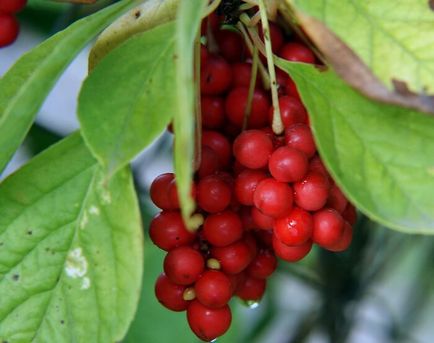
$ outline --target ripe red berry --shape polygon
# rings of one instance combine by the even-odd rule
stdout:
[[[318,172],[323,174],[328,178],[329,178],[329,174],[324,164],[321,159],[318,155],[316,155],[310,159],[309,170],[312,171]]]
[[[197,187],[197,197],[198,205],[204,210],[210,213],[220,212],[226,209],[229,205],[231,201],[232,192],[230,186],[222,179],[215,175],[210,175],[200,180]]]
[[[208,95],[216,95],[224,93],[230,86],[232,81],[232,71],[230,65],[222,58],[215,56],[209,56],[207,62],[201,69],[201,93]]]
[[[195,300],[190,303],[187,309],[187,320],[192,331],[203,341],[211,341],[225,333],[230,326],[232,317],[231,315],[231,311],[228,305],[217,309],[212,309],[202,305],[199,301]]]
[[[204,128],[211,129],[218,129],[223,127],[225,120],[224,100],[222,98],[214,96],[205,96],[205,95],[201,97],[201,108],[202,124]]]
[[[259,169],[267,166],[268,160],[273,150],[273,143],[269,136],[265,132],[258,130],[248,130],[242,132],[235,140],[233,146],[233,152],[236,159],[244,166],[251,169]]]
[[[227,116],[230,122],[238,127],[242,127],[244,122],[245,110],[247,105],[248,95],[249,91],[247,87],[238,87],[231,90],[226,99],[225,106]],[[261,128],[267,124],[268,120],[268,110],[270,106],[270,102],[266,93],[259,89],[255,89],[253,95],[250,114],[247,127],[254,129]]]
[[[207,63],[209,55],[209,53],[206,47],[207,46],[201,45],[201,50],[200,63],[201,67]]]
[[[243,282],[239,284],[235,293],[239,298],[245,301],[259,301],[262,297],[265,291],[266,287],[266,279],[258,279],[251,276],[247,276],[247,277]]]
[[[197,300],[201,302],[201,304],[210,308],[220,308],[224,306],[228,303],[231,298],[232,294],[232,285],[231,281],[223,272],[215,270],[209,270],[204,272],[200,278],[196,281],[195,286],[195,292]]]
[[[235,32],[228,30],[221,30],[216,33],[215,37],[219,47],[221,55],[229,62],[236,62],[241,60],[244,54],[245,46],[244,41],[240,33]]]
[[[331,246],[326,247],[326,249],[332,251],[337,252],[341,252],[347,249],[350,245],[352,240],[353,234],[353,230],[351,226],[348,222],[344,221],[344,231],[341,237],[338,242]]]
[[[313,221],[312,217],[308,212],[301,209],[297,207],[295,207],[288,216],[275,220],[274,233],[279,240],[283,243],[290,246],[298,246],[303,244],[307,241],[311,239],[313,228]]]
[[[283,124],[285,128],[287,128],[295,124],[300,123],[307,123],[307,113],[302,103],[296,97],[290,96],[281,96],[279,99],[279,104],[280,112]],[[274,108],[271,106],[268,111],[268,115],[270,124],[272,123]]]
[[[250,264],[247,269],[247,273],[251,276],[255,278],[262,279],[268,278],[276,270],[277,266],[277,260],[274,254],[270,250],[266,249],[261,249],[257,255]]]
[[[6,13],[0,13],[0,47],[3,47],[12,44],[16,39],[19,33],[19,24],[17,20],[14,15]]]
[[[273,53],[278,53],[282,46],[284,42],[284,37],[281,29],[275,24],[271,22],[269,24],[270,33],[270,37],[272,48]],[[259,34],[261,39],[263,40],[263,32],[262,27],[263,26],[259,25]]]
[[[225,136],[218,132],[209,130],[204,130],[202,133],[202,145],[207,146],[216,152],[219,160],[222,166],[227,166],[229,165],[232,153],[232,147],[229,141]]]
[[[310,251],[312,247],[312,241],[310,240],[305,243],[301,245],[295,246],[289,246],[280,241],[274,234],[273,237],[273,246],[275,254],[280,258],[288,262],[296,262],[304,258]]]
[[[288,61],[308,63],[312,64],[315,63],[315,56],[311,50],[302,44],[295,42],[291,42],[285,44],[282,48],[279,53],[282,58],[288,60]]]
[[[0,0],[0,12],[6,13],[9,14],[13,14],[18,12],[24,8],[27,2],[27,0]]]
[[[243,232],[243,228],[241,220],[238,214],[232,211],[227,210],[216,214],[209,215],[206,219],[204,223],[203,230],[203,235],[205,239],[214,246],[223,247],[231,244],[237,241],[242,238]]]
[[[332,208],[333,208],[339,212],[339,213],[343,213],[346,207],[348,202],[345,196],[340,189],[336,185],[332,185],[330,189],[329,196],[326,206]]]
[[[161,274],[158,278],[155,285],[155,293],[156,297],[161,304],[167,308],[173,311],[183,311],[187,309],[189,302],[184,300],[183,296],[186,286],[178,285],[170,281],[168,277],[164,274]]]
[[[170,202],[173,209],[178,209],[180,208],[180,204],[179,202],[177,186],[176,181],[174,178],[170,183],[168,189]],[[197,198],[196,197],[196,185],[193,183],[191,186],[192,188],[190,193],[193,199]]]
[[[240,87],[249,88],[252,74],[252,64],[250,63],[245,62],[243,63],[236,63],[232,65],[233,81],[233,87],[235,88]],[[255,83],[256,81],[256,87],[260,87],[259,79],[257,76]]]
[[[299,123],[289,126],[291,127],[286,128],[285,133],[285,143],[289,146],[305,153],[308,158],[310,158],[314,156],[316,152],[316,147],[311,130],[306,124]]]
[[[189,285],[195,282],[203,271],[205,263],[201,254],[196,250],[187,246],[183,246],[172,250],[167,254],[164,260],[164,271],[171,281],[180,285]]]
[[[272,178],[268,178],[261,181],[256,188],[254,195],[254,205],[263,213],[274,218],[278,218],[288,214],[292,210],[293,201],[292,188],[286,183],[279,182]]]
[[[266,230],[272,229],[274,225],[275,219],[262,213],[260,210],[255,207],[252,207],[251,212],[251,216],[256,226],[261,229]]]
[[[236,197],[240,204],[244,205],[249,206],[253,205],[253,195],[259,182],[267,177],[265,172],[258,170],[254,170],[246,169],[240,173],[235,180],[234,188],[234,192]]]
[[[271,174],[277,181],[284,182],[294,182],[302,180],[306,174],[308,169],[308,160],[305,154],[300,151],[288,146],[284,146],[279,148],[274,151],[270,157],[269,162],[269,170]]]
[[[341,238],[343,234],[344,230],[344,221],[341,215],[334,209],[327,208],[321,210],[317,212],[313,215],[313,223],[314,221],[312,238],[314,243],[326,248],[335,245]]]
[[[193,242],[195,238],[195,234],[187,230],[179,212],[175,211],[163,211],[155,216],[151,222],[149,231],[150,237],[154,244],[158,246],[159,248],[167,251],[183,245],[187,245]]]
[[[218,171],[222,169],[219,156],[214,150],[207,146],[202,146],[201,151],[201,157],[199,169],[197,171],[199,178],[203,178],[209,175],[215,174]]]
[[[345,209],[342,214],[343,218],[351,225],[353,225],[356,223],[357,219],[357,213],[355,208],[349,201]]]
[[[243,240],[240,240],[230,245],[223,247],[215,247],[211,248],[211,256],[215,258],[220,262],[221,266],[223,272],[230,274],[237,274],[241,272],[248,266],[252,259],[252,253],[251,249],[247,243]]]
[[[326,203],[329,194],[329,190],[330,186],[327,177],[321,173],[312,171],[306,175],[304,179],[298,182],[294,183],[294,200],[297,205],[303,209],[310,211],[315,211],[321,209]]]
[[[165,173],[156,177],[152,183],[150,189],[150,195],[151,199],[155,205],[161,209],[165,210],[169,210],[176,209],[176,206],[173,205],[169,197],[169,187],[171,183],[174,179],[174,173]]]

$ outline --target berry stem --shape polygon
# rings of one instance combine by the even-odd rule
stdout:
[[[215,11],[220,4],[221,2],[221,0],[214,0],[205,10],[203,15],[202,18],[204,18],[208,17],[211,13]]]
[[[247,127],[248,121],[251,113],[253,97],[256,83],[258,68],[258,60],[259,62],[258,50],[256,46],[253,47],[253,51],[252,72],[249,87],[247,102],[244,115],[243,128],[244,131]]]
[[[272,128],[274,133],[278,135],[284,131],[284,127],[282,121],[280,113],[280,109],[278,99],[278,95],[276,77],[273,54],[271,45],[269,25],[264,0],[259,0],[259,10],[261,17],[265,46],[268,68],[271,84],[271,88],[273,108],[274,109],[273,114]]]

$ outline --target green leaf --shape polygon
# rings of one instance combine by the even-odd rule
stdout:
[[[310,115],[312,127],[320,153],[332,175],[348,196],[362,211],[372,218],[392,228],[410,233],[434,234],[434,127],[434,118],[418,112],[390,105],[377,103],[365,98],[348,86],[331,71],[322,72],[309,65],[290,63],[278,59],[278,65],[289,72],[295,81]]]
[[[0,172],[2,171],[16,150],[22,142],[44,100],[65,68],[85,45],[106,26],[131,5],[132,0],[122,1],[99,12],[76,22],[66,29],[53,36],[22,56],[15,64],[0,80],[0,144],[1,148],[0,157]]]
[[[88,151],[79,134],[75,134],[42,153],[0,185],[0,295],[0,342],[114,342],[123,338],[134,315],[140,290],[143,261],[143,254],[141,221],[130,171],[124,168],[112,178],[109,184],[103,183],[103,175],[98,164]]]
[[[168,23],[134,36],[123,44],[110,52],[96,67],[84,83],[79,98],[78,112],[84,138],[93,153],[108,172],[112,173],[123,167],[162,132],[170,121],[176,109],[175,89],[173,79],[175,69],[173,61],[174,57],[174,23]]]
[[[190,1],[184,1],[180,4],[176,24],[176,53],[177,59],[175,60],[176,72],[177,107],[174,113],[174,130],[176,138],[174,144],[174,167],[176,175],[178,193],[181,205],[182,214],[187,226],[191,228],[196,227],[201,223],[196,218],[191,216],[195,209],[195,204],[191,194],[192,180],[194,171],[193,166],[195,143],[195,118],[194,114],[196,113],[195,101],[200,101],[195,97],[194,62],[194,43],[200,28],[201,18],[206,6],[207,1],[203,0],[194,0]]]
[[[384,82],[389,89],[394,89],[393,80],[405,82],[411,91],[422,94],[434,94],[434,12],[429,6],[430,1],[401,1],[379,0],[375,1],[355,0],[330,0],[326,1],[308,0],[286,0],[295,2],[297,8],[321,21],[344,41],[372,70],[375,75]]]

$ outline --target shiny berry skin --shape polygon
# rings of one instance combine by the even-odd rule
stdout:
[[[189,304],[189,301],[184,300],[183,295],[186,288],[185,286],[174,284],[176,283],[171,282],[169,278],[163,273],[158,278],[155,285],[155,293],[156,297],[161,304],[165,307],[173,311],[177,311],[178,312],[186,310]]]
[[[211,129],[218,129],[224,127],[225,118],[224,101],[222,98],[215,96],[207,96],[205,95],[201,97],[201,108],[202,124],[204,128]]]
[[[225,106],[227,117],[231,123],[241,128],[243,126],[245,110],[248,98],[248,87],[236,87],[238,88],[233,88],[227,96]],[[253,129],[257,129],[267,125],[268,121],[268,112],[270,105],[269,99],[266,93],[259,89],[255,89],[253,94],[251,110],[247,126],[247,128]]]
[[[241,272],[248,266],[252,259],[252,253],[251,248],[244,240],[240,240],[230,245],[225,247],[215,247],[211,248],[211,256],[215,258],[219,261],[221,265],[222,271],[228,274],[237,274]]]
[[[259,279],[265,279],[272,275],[275,270],[276,270],[277,266],[277,260],[274,254],[270,250],[266,249],[262,249],[253,260],[250,264],[247,269],[247,273],[252,277]]]
[[[324,247],[328,250],[335,252],[341,252],[347,250],[351,243],[353,235],[353,230],[351,226],[348,222],[344,221],[344,231],[341,237],[338,242],[330,246]]]
[[[279,182],[272,178],[268,178],[261,181],[256,188],[254,195],[254,205],[263,213],[274,218],[278,218],[286,215],[292,210],[293,201],[292,188],[286,183]]]
[[[214,150],[207,146],[202,146],[201,151],[201,157],[199,169],[197,171],[199,178],[203,178],[209,175],[215,174],[218,171],[222,169],[219,156]]]
[[[291,127],[286,128],[285,133],[285,143],[289,146],[305,153],[308,158],[310,158],[314,156],[316,152],[316,147],[311,130],[306,124],[299,123],[289,126]]]
[[[308,160],[305,154],[300,151],[288,146],[284,146],[277,149],[271,154],[269,161],[269,170],[271,174],[277,181],[284,182],[294,182],[302,180],[306,174],[308,169]]]
[[[259,169],[267,166],[269,157],[273,151],[273,143],[270,137],[264,132],[260,130],[248,130],[242,132],[235,140],[233,146],[233,152],[236,159],[244,166],[251,169]]]
[[[196,282],[194,287],[197,299],[201,304],[210,308],[220,308],[224,306],[228,303],[231,298],[232,294],[232,284],[230,279],[223,272],[215,270],[209,270],[204,272],[200,278]]]
[[[315,62],[315,56],[311,50],[302,44],[295,42],[291,42],[285,44],[279,52],[279,55],[284,59],[295,62],[300,62],[314,64]]]
[[[327,177],[328,178],[329,178],[329,174],[321,159],[318,155],[316,155],[310,160],[309,169],[311,171],[315,171],[321,173]]]
[[[235,32],[228,30],[221,30],[216,33],[215,37],[219,47],[221,55],[229,62],[235,62],[240,61],[244,53],[245,47],[244,41],[240,33]]]
[[[19,33],[19,24],[17,20],[13,15],[5,13],[0,13],[0,47],[3,47],[12,44],[16,39]]]
[[[195,240],[195,234],[187,230],[182,219],[181,214],[177,211],[163,211],[155,216],[151,222],[149,231],[150,237],[154,244],[163,250],[168,251],[177,247],[190,244]]]
[[[209,215],[206,219],[203,226],[203,237],[210,243],[214,246],[223,247],[231,244],[237,241],[242,238],[243,232],[243,228],[241,220],[238,214],[230,210],[226,210],[226,211],[214,214]]]
[[[329,197],[327,201],[326,206],[330,208],[333,208],[340,213],[343,213],[345,209],[347,206],[348,202],[346,198],[340,189],[336,185],[332,185],[329,192]]]
[[[283,243],[273,234],[273,246],[276,256],[288,262],[296,262],[304,258],[310,251],[312,247],[312,241],[310,240],[303,244],[298,246],[289,246]]]
[[[259,182],[267,177],[266,173],[260,170],[246,169],[240,173],[235,180],[234,188],[234,192],[236,197],[240,204],[244,205],[249,206],[253,205],[253,195]]]
[[[0,0],[0,12],[11,14],[12,14],[16,13],[20,11],[26,6],[27,0]]]
[[[312,171],[306,175],[304,179],[298,182],[294,183],[294,200],[297,205],[303,209],[309,211],[316,211],[322,208],[326,203],[329,193],[330,186],[327,177],[321,173]]]
[[[222,166],[227,166],[229,165],[232,153],[232,147],[229,141],[225,136],[220,133],[216,131],[208,130],[204,130],[202,133],[202,145],[207,146],[216,152],[218,156],[220,162]]]
[[[195,282],[203,271],[205,263],[201,254],[196,250],[187,246],[183,246],[172,250],[167,254],[164,260],[164,272],[172,282],[181,285],[189,285]]]
[[[200,180],[197,187],[197,197],[198,205],[204,210],[210,213],[220,212],[226,209],[229,205],[231,201],[232,191],[231,186],[227,184],[224,180],[215,175],[210,175]]]
[[[265,291],[266,287],[266,279],[259,279],[249,276],[243,282],[239,284],[235,293],[239,298],[245,301],[259,301],[262,297]]]
[[[166,210],[171,210],[177,208],[172,203],[169,197],[169,187],[171,183],[174,179],[174,173],[165,173],[156,177],[153,181],[150,188],[150,195],[151,199],[155,205],[161,209]]]
[[[199,301],[195,300],[190,303],[187,309],[187,319],[190,327],[197,337],[204,341],[211,341],[225,333],[229,329],[232,318],[231,311],[228,305],[217,309],[212,309],[202,305]]]
[[[312,234],[313,230],[313,220],[311,214],[297,207],[295,207],[288,216],[281,218],[276,220],[274,226],[274,233],[277,238],[283,243],[290,246],[298,246],[303,244],[307,241],[311,239]]]
[[[343,218],[351,225],[353,225],[356,223],[357,219],[357,213],[355,208],[349,201],[345,209],[342,213]]]
[[[251,215],[254,222],[257,227],[263,230],[268,230],[273,228],[275,220],[274,218],[266,215],[261,212],[260,210],[253,206],[251,210]]]
[[[307,123],[307,113],[302,103],[296,98],[292,96],[281,96],[279,99],[279,105],[282,122],[285,128],[287,128],[295,124],[300,123]],[[275,109],[271,106],[268,111],[268,115],[270,124],[272,123],[273,114]]]
[[[327,208],[321,210],[317,212],[313,215],[313,232],[312,236],[313,242],[323,247],[333,246],[340,240],[343,234],[344,230],[344,221],[341,215],[334,209]]]
[[[228,90],[231,84],[232,80],[232,71],[230,65],[222,58],[215,56],[209,56],[206,64],[202,66],[201,71],[201,79],[200,81],[202,94],[209,95],[216,95],[221,94]]]

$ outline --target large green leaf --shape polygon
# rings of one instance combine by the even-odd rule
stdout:
[[[358,0],[329,0],[325,1],[309,0],[286,0],[295,3],[296,7],[322,21],[348,45],[371,68],[375,75],[383,81],[389,89],[393,89],[393,80],[405,82],[410,90],[423,94],[427,93],[434,94],[434,13],[430,6],[430,1],[422,1],[405,0],[401,1],[379,0],[374,1]]]
[[[188,227],[192,228],[197,226],[201,223],[193,219],[191,215],[195,209],[195,205],[191,195],[191,187],[193,175],[193,165],[195,145],[195,116],[196,110],[195,101],[200,101],[195,97],[194,62],[194,42],[200,28],[201,18],[207,3],[205,0],[193,0],[191,1],[184,1],[180,4],[176,24],[176,53],[177,59],[175,60],[176,68],[176,87],[177,105],[174,117],[174,127],[176,138],[174,146],[174,165],[176,174],[179,198],[181,204],[182,214]]]
[[[85,140],[94,154],[108,172],[112,173],[124,166],[164,130],[176,110],[176,89],[174,85],[174,31],[175,27],[173,23],[167,23],[133,37],[109,53],[95,68],[85,82],[80,93],[78,112]]]
[[[320,153],[336,181],[356,205],[369,216],[390,227],[410,233],[419,233],[434,234],[434,119],[421,113],[394,106],[374,102],[364,97],[348,86],[331,71],[322,72],[309,65],[290,63],[279,60],[278,64],[289,72],[296,82],[302,98],[309,112],[314,133]]]
[[[102,342],[114,342],[122,339],[134,315],[140,290],[143,256],[141,221],[130,171],[124,168],[106,184],[100,167],[88,151],[80,136],[76,133],[43,153],[3,182],[0,186],[0,265],[0,342]]]
[[[0,172],[2,171],[16,150],[22,142],[44,100],[63,71],[80,50],[99,32],[125,10],[133,4],[133,0],[124,0],[97,13],[76,22],[66,29],[53,36],[22,56],[15,64],[0,80]]]

